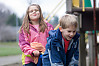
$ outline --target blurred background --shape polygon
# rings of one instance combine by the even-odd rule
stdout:
[[[56,5],[62,0],[0,0],[0,41],[17,41],[16,35],[17,37],[17,32],[19,28],[22,23],[23,18],[25,14],[27,7],[32,3],[36,3],[40,5],[43,13],[44,17],[48,17],[46,16],[54,9],[55,9]],[[50,21],[50,23],[54,22],[53,23],[54,28],[58,23],[58,18],[64,14],[65,14],[66,9],[66,5],[64,4],[65,5],[59,4],[62,5],[59,11],[58,9],[57,12],[54,10],[55,11],[51,13],[50,16],[54,15],[52,16],[54,16]],[[65,1],[66,0],[62,1],[64,3]]]
[[[18,31],[22,23],[24,15],[25,15],[27,9],[30,4],[35,3],[40,5],[43,13],[44,19],[45,17],[47,21],[53,25],[53,27],[56,27],[57,26],[59,17],[60,17],[65,14],[66,10],[66,1],[64,0],[0,0],[0,66],[2,66],[6,65],[10,66],[12,65],[8,65],[11,64],[16,63],[13,65],[12,66],[21,66],[21,53],[22,53],[18,45]]]
[[[39,4],[41,7],[43,14],[44,18],[47,20],[48,20],[49,23],[53,25],[53,26],[55,29],[58,24],[58,21],[61,16],[67,13],[65,12],[67,11],[66,9],[67,5],[66,7],[66,1],[70,1],[68,0],[0,0],[0,60],[1,58],[0,63],[1,65],[0,66],[2,66],[6,65],[11,66],[10,64],[18,62],[18,64],[16,64],[16,66],[22,66],[21,65],[21,51],[18,45],[18,31],[22,23],[23,19],[24,16],[28,6],[33,3]],[[88,56],[89,49],[88,36],[88,31],[86,31],[84,37],[85,35],[85,40],[86,46],[85,50],[86,50]],[[96,0],[96,8],[99,8],[99,0]],[[99,31],[97,31],[97,43],[99,43]],[[6,59],[7,59],[11,58],[9,59],[14,59],[12,60],[8,60],[6,64],[4,63]],[[89,0],[91,1],[92,8],[93,6],[93,0]],[[75,0],[76,2],[79,0]],[[14,65],[11,65],[14,66],[15,66],[15,63]],[[9,58],[7,57],[9,56]]]

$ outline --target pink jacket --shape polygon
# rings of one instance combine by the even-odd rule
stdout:
[[[35,49],[32,49],[30,46],[31,43],[33,42],[37,42],[42,43],[43,47],[44,45],[44,48],[47,42],[47,37],[49,36],[48,33],[50,30],[53,30],[53,26],[51,24],[47,23],[46,23],[48,27],[48,29],[46,29],[44,33],[37,31],[39,30],[37,26],[36,24],[36,26],[34,25],[29,24],[30,31],[29,29],[30,33],[30,35],[26,33],[22,30],[22,31],[19,35],[19,46],[22,52],[23,52],[22,57],[22,62],[23,66],[25,64],[29,64],[27,63],[33,62],[32,56],[33,58],[32,53]],[[30,56],[29,57],[29,55],[30,55]]]

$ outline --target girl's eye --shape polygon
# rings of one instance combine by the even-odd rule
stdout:
[[[39,11],[40,10],[35,10],[35,12]]]
[[[29,11],[29,13],[36,12],[40,11],[38,10],[33,10]]]
[[[33,10],[29,11],[30,13],[34,11],[31,11]]]

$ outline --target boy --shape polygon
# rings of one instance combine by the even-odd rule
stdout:
[[[43,66],[78,66],[79,54],[79,48],[78,50],[79,44],[79,36],[80,36],[76,31],[78,23],[77,22],[76,17],[75,15],[67,14],[68,15],[63,15],[65,16],[61,17],[59,21],[60,25],[59,29],[55,30],[51,30],[49,33],[48,41],[46,45],[46,50],[42,58]]]

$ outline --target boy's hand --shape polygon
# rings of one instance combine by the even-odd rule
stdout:
[[[33,51],[34,56],[39,56],[40,52],[38,50],[34,50],[36,51]]]

